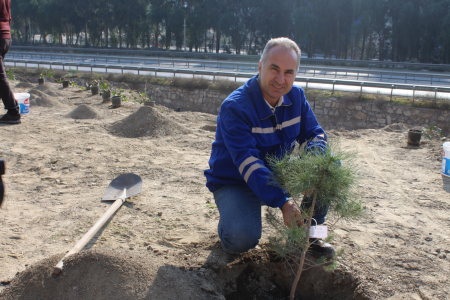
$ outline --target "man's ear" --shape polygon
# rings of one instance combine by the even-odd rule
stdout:
[[[261,74],[262,67],[262,63],[260,61],[259,63],[259,67],[258,68],[259,74]]]

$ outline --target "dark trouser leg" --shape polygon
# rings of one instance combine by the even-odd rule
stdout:
[[[261,237],[262,230],[261,215],[261,201],[247,185],[227,185],[214,192],[214,198],[219,210],[220,216],[218,227],[218,233],[224,251],[230,253],[240,253],[245,252],[253,248],[258,244]]]
[[[8,114],[15,115],[19,113],[20,109],[18,104],[14,97],[13,93],[7,79],[5,69],[3,65],[4,58],[10,47],[11,43],[10,39],[0,39],[0,98],[2,99],[4,106],[8,111]]]
[[[329,208],[328,204],[327,206],[322,206],[321,203],[320,199],[317,199],[315,205],[314,209],[313,218],[317,221],[317,225],[321,225],[325,222],[325,218],[327,214]],[[312,205],[313,198],[311,197],[307,197],[305,196],[302,202],[302,210],[305,208],[310,209]],[[312,225],[316,225],[313,220]]]

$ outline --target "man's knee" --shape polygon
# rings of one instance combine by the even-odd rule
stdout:
[[[240,230],[228,231],[229,232],[222,231],[220,235],[221,243],[224,251],[229,252],[240,253],[245,252],[253,248],[258,244],[261,237],[261,232],[256,230],[251,230],[244,229]]]

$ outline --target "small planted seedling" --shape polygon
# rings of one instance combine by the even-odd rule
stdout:
[[[330,261],[323,257],[314,262],[305,259],[307,251],[316,240],[310,238],[314,210],[329,206],[328,215],[334,217],[334,223],[331,227],[340,219],[352,220],[363,215],[363,205],[357,194],[357,168],[355,164],[355,153],[341,150],[334,141],[328,144],[324,153],[319,155],[316,150],[306,151],[300,151],[298,157],[292,158],[289,154],[283,157],[268,156],[268,160],[274,176],[269,183],[281,188],[292,197],[292,201],[301,209],[302,214],[301,218],[289,226],[285,225],[280,219],[273,209],[269,209],[266,217],[270,225],[276,229],[277,235],[269,238],[271,248],[277,252],[279,256],[285,258],[293,267],[295,279],[291,289],[290,300],[294,299],[296,288],[303,270],[322,265],[327,271],[333,271],[337,266],[336,257],[340,255],[340,250]],[[301,204],[306,194],[312,201],[311,207],[307,208]]]

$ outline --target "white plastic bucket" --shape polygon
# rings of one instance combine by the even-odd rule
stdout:
[[[443,154],[442,169],[442,174],[450,177],[450,142],[446,142],[443,144],[443,148],[444,152]]]
[[[18,101],[20,108],[20,114],[26,114],[30,113],[30,94],[26,93],[15,93],[14,95],[16,100]]]

